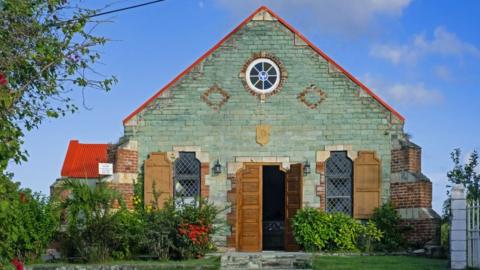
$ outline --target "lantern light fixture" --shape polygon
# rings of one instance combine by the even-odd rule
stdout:
[[[307,159],[304,163],[303,170],[305,176],[311,173],[311,169],[310,164],[308,160]]]
[[[218,159],[217,159],[212,169],[214,175],[217,175],[221,173],[222,171],[222,166],[219,161]]]

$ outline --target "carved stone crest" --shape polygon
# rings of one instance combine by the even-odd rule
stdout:
[[[268,144],[270,135],[270,130],[271,126],[269,125],[268,125],[261,124],[256,126],[256,142],[261,145],[265,145]]]

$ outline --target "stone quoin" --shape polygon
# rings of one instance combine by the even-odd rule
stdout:
[[[304,206],[316,207],[330,212],[343,212],[358,219],[368,219],[376,208],[390,200],[398,210],[404,224],[413,226],[408,238],[411,242],[423,244],[438,240],[439,216],[431,209],[432,183],[421,171],[421,148],[410,141],[404,130],[404,118],[391,107],[267,7],[260,7],[216,45],[123,120],[124,134],[117,144],[102,145],[95,155],[87,155],[89,145],[71,141],[65,160],[65,171],[52,188],[67,178],[79,178],[91,181],[102,179],[122,193],[129,208],[133,207],[134,183],[143,183],[143,192],[138,193],[147,205],[157,202],[160,208],[167,199],[192,201],[201,196],[221,207],[229,207],[221,216],[228,226],[215,235],[217,246],[240,251],[258,251],[267,249],[298,250],[292,235],[290,220],[298,209]],[[113,162],[113,175],[103,176],[93,172],[84,173],[84,163],[94,167],[99,162]],[[312,167],[310,171],[304,169],[306,164]],[[160,194],[158,200],[153,199],[154,194]]]

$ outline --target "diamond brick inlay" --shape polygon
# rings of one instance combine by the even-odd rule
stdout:
[[[313,109],[317,108],[323,101],[326,97],[326,94],[318,87],[314,85],[311,85],[308,87],[300,93],[297,97],[300,101],[308,107],[308,108]]]
[[[204,92],[202,93],[201,97],[204,102],[215,111],[219,111],[222,106],[229,100],[230,96],[227,91],[224,90],[215,84],[210,88]]]

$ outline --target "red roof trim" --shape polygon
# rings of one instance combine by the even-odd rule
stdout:
[[[365,91],[398,118],[402,122],[404,122],[405,118],[366,86],[362,83],[316,46],[305,37],[301,33],[266,6],[262,6],[256,10],[244,20],[232,31],[228,34],[214,46],[177,76],[171,81],[134,111],[126,117],[123,121],[124,124],[132,118],[148,105],[148,104],[159,96],[171,86],[183,77],[187,73],[193,69],[196,65],[202,61],[218,48],[228,39],[252,19],[255,15],[261,11],[267,11],[287,28],[299,37],[316,52],[326,59],[330,63],[334,65],[339,70],[350,79],[361,87]]]

